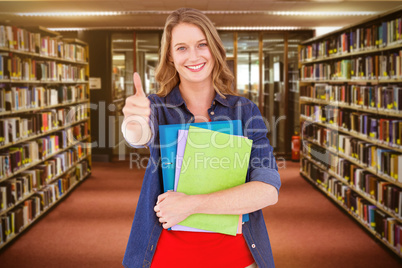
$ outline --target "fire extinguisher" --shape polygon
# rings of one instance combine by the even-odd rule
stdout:
[[[300,158],[300,138],[297,131],[293,137],[292,135],[291,145],[292,155],[291,157],[292,161],[298,161]]]

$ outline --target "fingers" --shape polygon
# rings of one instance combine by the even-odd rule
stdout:
[[[148,98],[144,97],[138,97],[137,95],[133,95],[126,98],[125,105],[128,106],[132,106],[145,108],[149,108],[150,106],[150,101]]]
[[[129,118],[131,115],[131,119],[129,120],[140,120],[136,117],[142,117],[148,121],[151,114],[151,112],[150,110],[134,106],[126,106],[124,107],[123,107],[122,111],[125,117],[125,118]]]
[[[173,225],[165,220],[166,219],[160,218],[159,217],[159,222],[162,223],[162,227],[165,229],[168,229],[172,227]]]
[[[166,192],[158,196],[157,203],[155,204],[158,204],[164,200],[168,195],[169,191],[167,192]]]
[[[159,210],[158,206],[155,206],[154,209],[156,211],[156,215],[158,218],[158,220],[161,224],[162,223],[163,228],[167,229],[171,227],[172,226],[168,225],[167,221],[164,217],[163,219],[162,213]],[[170,227],[167,227],[168,226]]]
[[[133,75],[134,86],[135,86],[136,91],[135,96],[139,96],[144,97],[146,96],[143,90],[141,79],[138,73],[136,71]]]
[[[140,85],[135,86],[137,87],[137,93],[134,95],[127,97],[125,101],[125,105],[122,110],[122,111],[124,115],[125,119],[133,115],[138,116],[144,117],[148,123],[151,113],[151,109],[150,100],[146,97],[144,92],[142,90],[141,83],[141,79],[140,81],[138,74],[135,75],[136,78],[138,76],[138,81],[136,82]],[[140,90],[138,90],[139,87]]]

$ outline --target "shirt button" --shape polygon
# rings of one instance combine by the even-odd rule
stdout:
[[[209,114],[214,115],[214,112],[213,111]]]
[[[192,122],[194,118],[194,117],[189,118],[191,119]]]
[[[251,247],[254,248],[257,246],[254,244],[252,244]]]
[[[215,103],[217,102],[213,101],[213,105],[215,105]]]

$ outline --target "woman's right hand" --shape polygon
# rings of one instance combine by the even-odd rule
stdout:
[[[135,94],[126,98],[125,106],[123,108],[124,119],[122,125],[122,129],[123,135],[128,142],[134,145],[143,145],[147,143],[151,137],[151,130],[149,124],[150,117],[151,111],[150,102],[143,90],[140,76],[136,73],[134,73],[133,76],[134,85],[136,90]]]

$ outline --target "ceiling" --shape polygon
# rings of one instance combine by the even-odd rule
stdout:
[[[38,25],[50,28],[118,29],[162,28],[169,12],[181,7],[193,7],[206,12],[208,16],[218,28],[225,29],[225,27],[298,27],[311,29],[317,27],[341,27],[356,23],[369,17],[402,5],[402,1],[346,1],[336,0],[332,1],[318,0],[309,1],[291,0],[276,1],[272,0],[171,0],[167,1],[159,0],[153,0],[77,1],[20,1],[0,1],[0,25],[8,25],[27,26]],[[108,12],[115,11],[121,11],[122,15],[97,16],[93,15],[74,16],[57,14],[45,16],[21,16],[16,13],[49,12],[94,12],[96,11]],[[299,15],[294,16],[273,14],[273,11],[332,12],[373,12],[369,15],[318,15],[314,14],[309,16]]]

